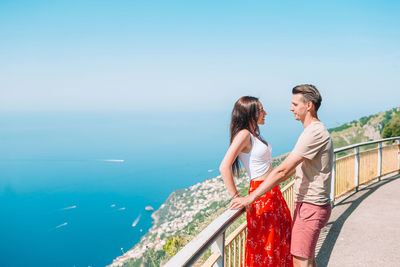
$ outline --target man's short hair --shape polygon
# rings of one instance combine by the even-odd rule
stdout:
[[[292,90],[292,94],[302,94],[305,103],[309,102],[311,101],[314,105],[316,113],[317,112],[321,104],[322,100],[322,98],[318,90],[314,85],[308,84],[303,84],[301,85],[295,86]]]

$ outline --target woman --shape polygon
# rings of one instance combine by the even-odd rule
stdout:
[[[232,113],[230,129],[230,146],[220,166],[220,172],[228,191],[232,199],[239,196],[232,174],[238,174],[239,170],[239,157],[242,164],[245,168],[250,179],[250,185],[249,192],[254,191],[263,181],[268,175],[271,170],[271,146],[260,136],[258,124],[263,125],[266,114],[262,105],[256,97],[244,96],[239,99],[235,104]],[[255,201],[247,210],[247,221],[248,233],[246,243],[245,262],[247,266],[293,266],[292,257],[290,253],[290,248],[291,228],[292,222],[290,212],[277,184],[277,186]]]

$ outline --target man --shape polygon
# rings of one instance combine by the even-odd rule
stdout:
[[[291,242],[291,253],[293,257],[294,266],[316,266],[315,255],[315,248],[321,230],[325,225],[330,217],[331,209],[330,202],[331,172],[333,164],[333,144],[329,133],[323,124],[318,118],[317,113],[322,100],[320,93],[314,85],[298,85],[292,89],[293,96],[290,110],[293,112],[295,119],[302,122],[304,129],[291,153],[282,163],[269,174],[261,185],[249,195],[243,198],[235,198],[231,203],[230,208],[240,208],[247,207],[258,198],[278,184],[291,177],[296,171],[295,188],[294,186],[295,201]]]

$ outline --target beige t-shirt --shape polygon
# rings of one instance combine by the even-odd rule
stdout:
[[[306,127],[300,136],[292,152],[293,153],[304,158],[303,162],[296,167],[296,176],[294,188],[295,198],[295,202],[306,202],[317,205],[324,205],[330,203],[331,179],[331,174],[333,163],[334,150],[332,141],[329,133],[322,122],[316,121],[318,122],[313,122]]]

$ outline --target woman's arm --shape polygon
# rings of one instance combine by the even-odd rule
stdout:
[[[233,175],[231,167],[233,163],[238,156],[240,152],[241,152],[247,147],[251,144],[250,133],[246,130],[240,130],[236,135],[233,140],[220,165],[219,169],[223,180],[231,197],[237,196],[238,194],[235,183],[234,182]]]

